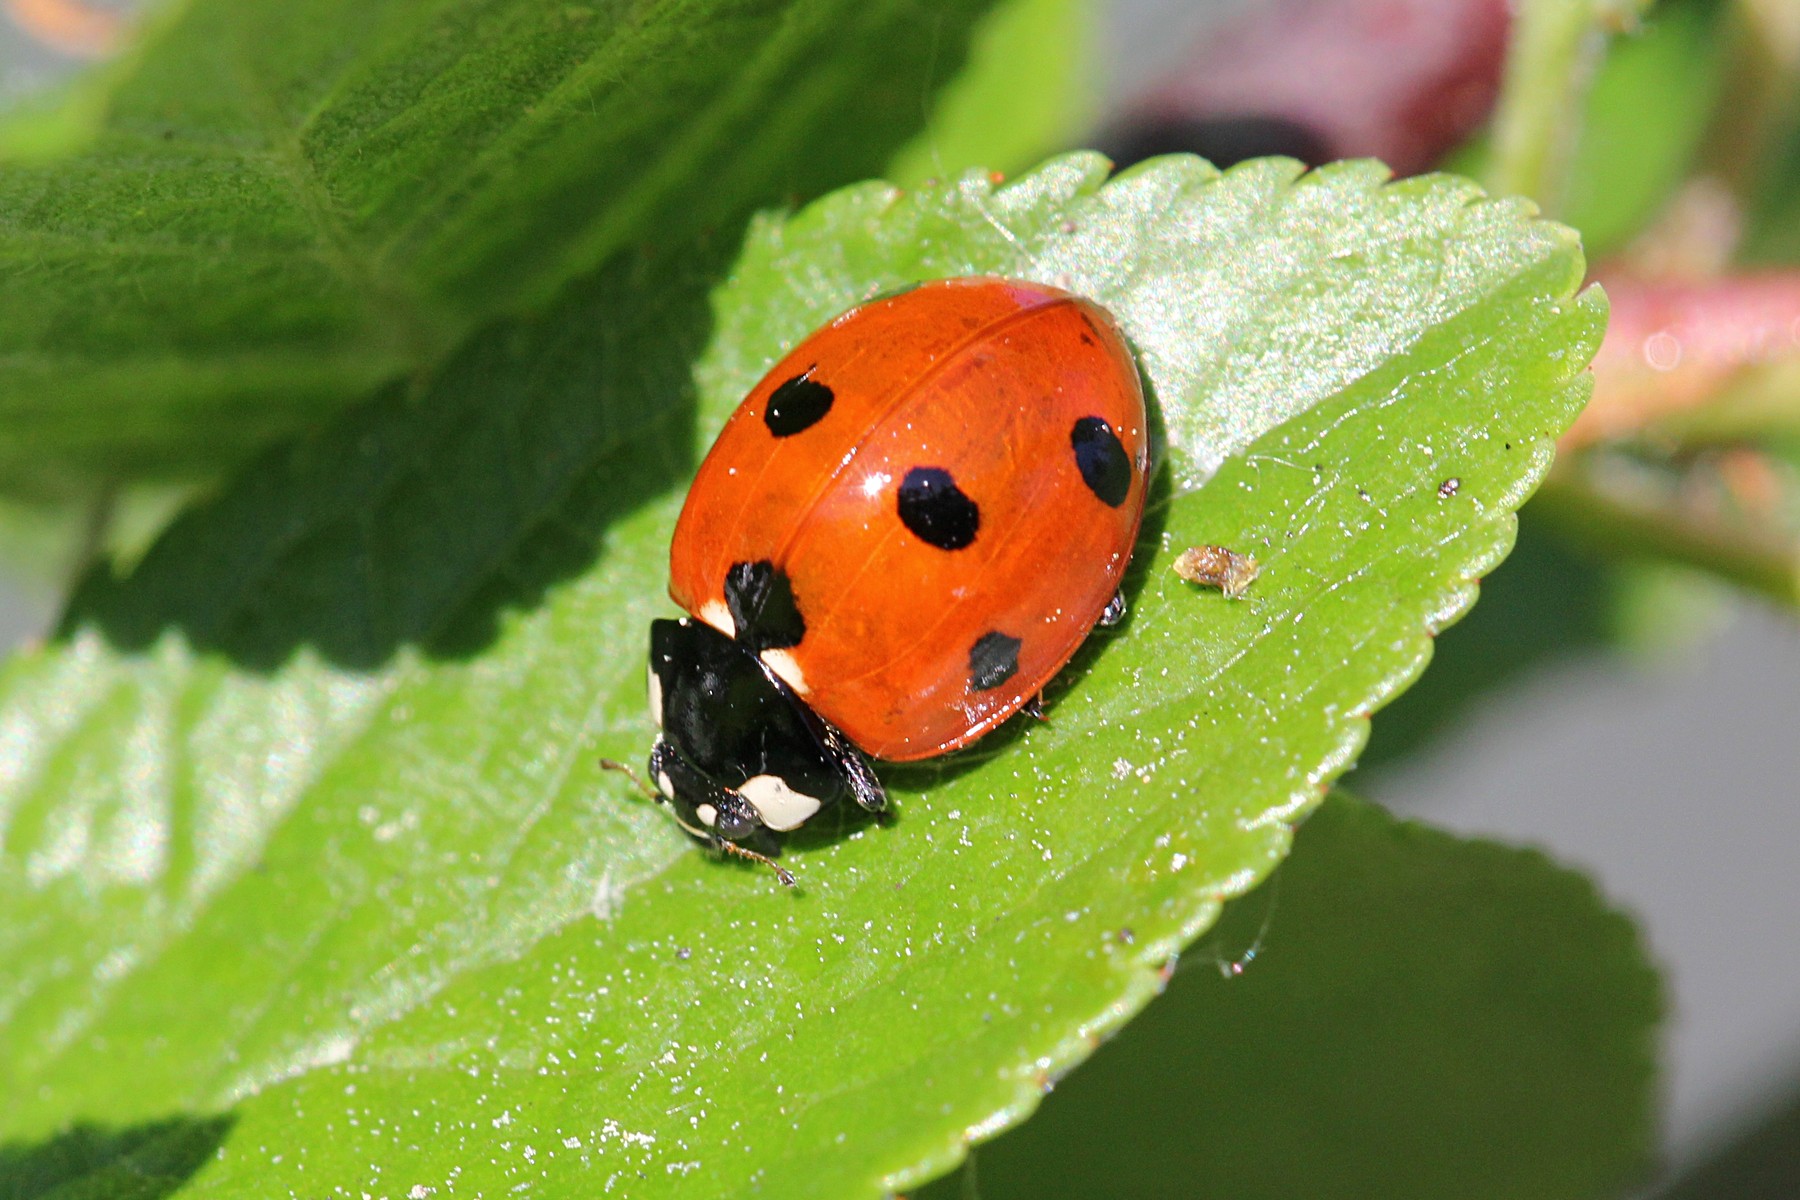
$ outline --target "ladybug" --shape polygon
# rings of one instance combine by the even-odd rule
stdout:
[[[672,538],[670,595],[690,616],[651,623],[648,696],[661,732],[649,756],[649,775],[681,826],[716,849],[775,865],[751,848],[846,800],[878,814],[888,801],[869,760],[918,761],[968,745],[1032,702],[1094,628],[1124,615],[1119,586],[1143,517],[1149,460],[1145,407],[1135,361],[1113,319],[1098,305],[1050,286],[997,278],[951,278],[880,297],[841,314],[781,359],[731,415],[696,476]]]

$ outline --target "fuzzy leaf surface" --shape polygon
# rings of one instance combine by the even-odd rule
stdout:
[[[1076,154],[996,190],[982,173],[911,193],[865,184],[751,228],[741,251],[709,243],[623,260],[542,319],[501,326],[469,346],[419,396],[401,390],[267,459],[171,529],[128,578],[93,580],[56,643],[12,663],[1,683],[0,1035],[5,1137],[36,1145],[76,1121],[121,1137],[146,1126],[223,1139],[187,1187],[194,1194],[556,1194],[856,1196],[916,1185],[1032,1109],[1043,1087],[1158,991],[1160,966],[1282,858],[1292,830],[1365,740],[1368,713],[1411,680],[1513,538],[1514,516],[1582,402],[1604,312],[1571,233],[1450,177],[1387,184],[1377,164],[1248,163],[1222,175],[1191,158],[1154,161],[1108,183],[1098,157]],[[1166,428],[1166,467],[1128,583],[1129,621],[1093,639],[1054,688],[1048,724],[1011,727],[957,759],[886,773],[900,815],[890,826],[811,830],[789,843],[798,892],[742,865],[712,862],[595,760],[641,757],[652,734],[642,694],[644,623],[659,612],[681,482],[736,401],[783,350],[859,297],[934,275],[1019,275],[1069,287],[1108,305],[1136,345]],[[1181,548],[1222,544],[1258,557],[1262,573],[1243,601],[1193,589],[1168,570]]]
[[[1052,151],[1081,143],[1083,132],[1093,126],[1099,109],[1098,83],[1090,49],[1097,35],[1098,8],[1086,0],[1000,0],[973,30],[965,69],[934,96],[934,107],[921,131],[887,163],[884,177],[903,187],[952,178],[975,166],[1009,172],[1030,166]]]
[[[981,0],[935,5],[928,19],[904,0],[624,0],[561,4],[512,0],[187,0],[164,11],[119,62],[80,83],[63,108],[90,119],[29,121],[43,136],[0,130],[0,150],[30,139],[33,152],[0,165],[0,488],[43,496],[77,491],[99,479],[215,473],[276,438],[312,426],[386,382],[434,367],[480,324],[534,307],[639,239],[677,245],[754,206],[810,195],[874,173],[918,124],[933,85],[956,74]]]

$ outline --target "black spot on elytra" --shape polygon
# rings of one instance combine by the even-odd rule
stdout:
[[[789,379],[776,388],[771,395],[764,413],[764,420],[771,433],[778,438],[793,436],[809,428],[829,413],[834,400],[834,393],[829,387],[811,378],[812,367],[806,371]]]
[[[1095,415],[1077,419],[1071,431],[1071,444],[1081,477],[1095,496],[1110,507],[1119,507],[1128,495],[1132,478],[1130,460],[1123,446],[1106,421]]]
[[[914,467],[908,471],[897,492],[898,514],[908,530],[928,544],[944,550],[959,550],[971,544],[979,531],[980,517],[978,504],[959,489],[949,471],[936,467]]]
[[[997,631],[991,631],[978,638],[971,648],[969,656],[969,690],[984,691],[999,687],[1013,677],[1018,668],[1018,652],[1021,646],[1021,640]]]
[[[728,571],[724,587],[726,602],[736,627],[736,640],[754,654],[766,649],[781,649],[798,645],[804,637],[805,625],[786,574],[767,560],[735,563]]]

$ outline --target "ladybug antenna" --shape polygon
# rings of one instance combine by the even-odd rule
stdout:
[[[631,768],[620,762],[603,757],[598,764],[605,770],[617,772],[626,776],[635,787],[647,798],[659,804],[664,802],[664,797],[646,784]]]
[[[723,838],[714,838],[714,846],[722,852],[765,865],[774,871],[781,884],[787,887],[797,887],[797,880],[793,875],[769,857]]]

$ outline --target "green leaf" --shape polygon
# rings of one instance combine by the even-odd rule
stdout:
[[[1735,1117],[1730,1128],[1716,1135],[1701,1160],[1683,1165],[1680,1175],[1653,1193],[1656,1200],[1708,1200],[1713,1197],[1776,1198],[1793,1192],[1800,1173],[1795,1147],[1800,1147],[1800,1098],[1790,1086],[1786,1094],[1759,1099],[1753,1112]]]
[[[46,615],[38,625],[48,626],[48,616],[66,602],[68,590],[94,561],[102,555],[122,567],[135,563],[191,497],[194,489],[180,485],[143,485],[103,489],[83,502],[44,503],[0,498],[0,576],[8,587],[31,596],[33,606]]]
[[[918,1200],[954,1200],[973,1174],[983,1200],[1017,1197],[1220,1197],[1381,1196],[1396,1200],[1597,1200],[1619,1196],[1643,1177],[1654,1149],[1659,982],[1631,921],[1605,906],[1589,881],[1531,851],[1457,838],[1391,817],[1340,794],[1328,800],[1298,834],[1293,855],[1263,890],[1230,906],[1213,934],[1184,956],[1165,996],[1054,1091],[1031,1122],[980,1150],[962,1174],[925,1189]]]
[[[78,87],[65,120],[40,113],[30,128],[36,157],[0,166],[0,490],[66,495],[101,479],[210,473],[367,395],[377,385],[431,368],[481,323],[534,307],[638,240],[676,246],[761,205],[871,175],[918,126],[933,83],[955,76],[982,0],[953,0],[923,20],[910,0],[716,0],[678,4],[534,3],[523,0],[193,0],[174,9],[124,61]],[[45,158],[42,151],[87,129],[78,154]]]
[[[1504,564],[1482,581],[1480,605],[1435,641],[1431,669],[1381,714],[1349,785],[1366,794],[1381,796],[1380,770],[1432,746],[1452,731],[1468,728],[1495,694],[1518,687],[1521,682],[1571,661],[1601,656],[1615,647],[1618,612],[1627,605],[1628,584],[1616,566],[1577,551],[1546,527],[1536,502],[1523,514],[1517,542]]]
[[[708,292],[730,250],[714,242],[624,259],[545,318],[492,330],[417,395],[401,391],[267,460],[172,529],[129,578],[94,580],[55,646],[15,661],[0,682],[5,857],[0,859],[0,1094],[17,1097],[0,1137],[45,1139],[73,1120],[118,1129],[230,1111],[231,1133],[190,1190],[221,1195],[333,1189],[743,1194],[864,1195],[921,1182],[1033,1108],[1042,1087],[1155,994],[1162,964],[1285,853],[1290,829],[1361,746],[1368,712],[1406,684],[1513,539],[1514,517],[1582,401],[1604,310],[1570,233],[1448,177],[1386,185],[1376,164],[1249,163],[1221,176],[1191,158],[1152,162],[1107,184],[1099,157],[1078,154],[996,191],[981,173],[912,193],[866,184],[753,228],[726,281]],[[797,893],[742,865],[711,862],[596,760],[640,757],[652,736],[641,693],[644,622],[661,611],[667,538],[696,452],[776,354],[859,296],[932,274],[1003,272],[1067,285],[1110,306],[1136,344],[1166,425],[1168,474],[1135,559],[1128,624],[1095,639],[1057,686],[1048,724],[1009,729],[956,760],[886,772],[900,813],[891,826],[812,831],[790,843]],[[1181,548],[1214,542],[1257,555],[1263,572],[1244,601],[1195,590],[1168,571]]]
[[[1742,461],[1719,455],[1666,456],[1653,447],[1604,447],[1584,452],[1561,465],[1546,485],[1539,509],[1566,536],[1592,553],[1646,560],[1702,572],[1791,608],[1800,607],[1800,447],[1775,441],[1747,460],[1755,473],[1746,476]]]
[[[1513,18],[1502,90],[1491,122],[1492,132],[1483,179],[1495,191],[1528,195],[1559,216],[1565,204],[1569,171],[1580,130],[1579,119],[1596,66],[1601,62],[1610,35],[1631,28],[1651,0],[1523,0]]]
[[[1727,63],[1727,7],[1716,0],[1662,0],[1652,10],[1641,33],[1614,40],[1596,74],[1577,131],[1561,217],[1581,232],[1588,255],[1600,259],[1615,251],[1653,219],[1691,169],[1714,117]]]
[[[1011,172],[1026,167],[1055,150],[1081,141],[1081,135],[1094,124],[1100,104],[1092,49],[1097,38],[1097,12],[1092,0],[1005,0],[995,6],[973,33],[967,67],[939,93],[923,130],[889,162],[885,176],[902,187],[951,178],[977,166]]]

